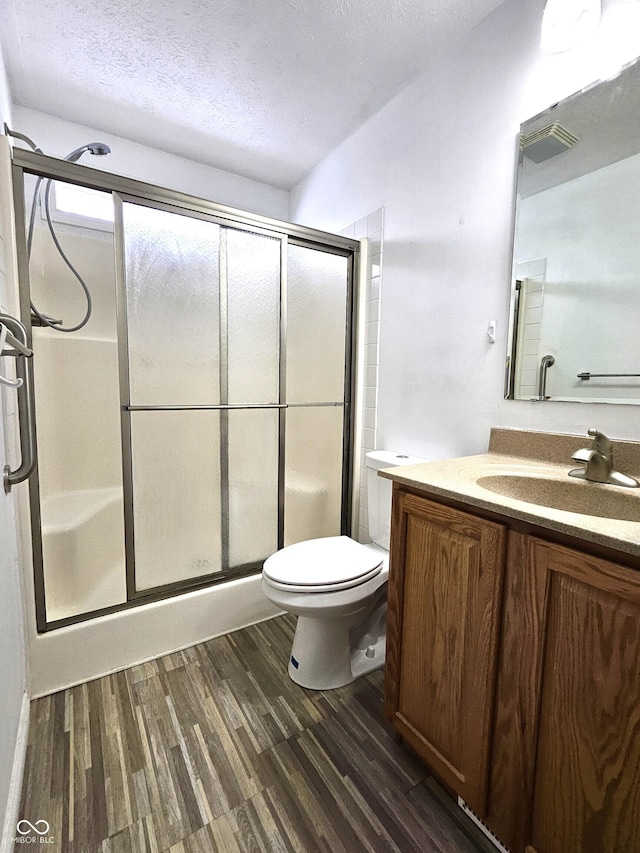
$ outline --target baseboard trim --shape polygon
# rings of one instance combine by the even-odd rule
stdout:
[[[16,825],[19,818],[19,813],[26,754],[29,733],[30,703],[29,697],[24,692],[17,734],[8,800],[4,820],[4,826],[0,848],[0,853],[12,853],[14,846],[14,840],[16,833]]]

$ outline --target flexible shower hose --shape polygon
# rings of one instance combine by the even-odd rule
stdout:
[[[39,320],[41,324],[57,331],[66,333],[78,331],[86,325],[92,315],[92,299],[87,284],[68,258],[62,247],[56,234],[50,211],[50,194],[52,179],[47,179],[45,188],[44,205],[47,224],[51,236],[55,246],[62,259],[82,287],[86,298],[86,312],[81,322],[71,327],[64,327],[38,310],[32,300],[30,304],[31,310]],[[36,213],[43,177],[38,175],[33,196],[27,239],[27,256],[30,261]],[[7,135],[21,140],[28,144],[35,153],[43,154],[44,152],[26,135],[10,129],[5,122],[4,130]],[[92,146],[83,146],[65,157],[74,161],[83,150]],[[101,145],[102,150],[93,153],[109,153],[109,146]]]
[[[60,332],[70,333],[82,329],[90,319],[92,312],[92,299],[87,284],[68,258],[63,249],[56,234],[50,211],[50,193],[53,180],[48,178],[45,185],[44,202],[45,214],[48,228],[55,246],[62,259],[82,287],[86,298],[86,311],[82,320],[76,325],[69,327],[64,327],[53,321],[45,315],[41,313],[31,300],[30,304],[32,312],[37,316],[41,324]],[[43,178],[39,175],[34,192],[27,239],[27,255],[30,260],[32,246],[36,212],[39,194]]]

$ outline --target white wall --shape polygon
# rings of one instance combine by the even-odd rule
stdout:
[[[602,23],[596,34],[580,48],[565,54],[543,55],[538,47],[544,0],[509,0],[478,26],[444,62],[420,77],[332,153],[292,193],[292,219],[334,231],[383,204],[385,208],[385,275],[381,323],[377,446],[428,457],[442,457],[484,452],[492,425],[583,433],[594,425],[615,437],[640,438],[639,407],[598,404],[503,401],[517,137],[520,122],[604,75],[640,53],[640,3],[623,0],[605,0]],[[492,318],[498,321],[498,343],[489,345],[485,329]]]
[[[288,215],[289,193],[284,190],[135,143],[123,138],[16,105],[13,111],[13,124],[9,123],[11,128],[29,136],[46,154],[61,157],[83,144],[98,141],[104,142],[111,147],[111,155],[104,157],[85,155],[82,159],[82,164],[180,191],[217,202],[278,219],[286,219]],[[21,143],[16,143],[20,147],[28,147]]]
[[[6,496],[0,488],[0,621],[1,631],[0,654],[0,838],[0,850],[7,850],[8,840],[14,832],[15,810],[18,803],[22,761],[21,747],[17,747],[19,740],[19,729],[26,687],[26,672],[22,592],[18,563],[13,495]],[[0,185],[0,306],[7,307],[7,279],[11,274],[11,253],[5,253],[5,244],[10,241],[11,214],[5,178],[8,167],[8,148],[4,140],[0,140],[4,148],[0,153],[0,168],[3,174]],[[0,469],[7,461],[11,442],[7,422],[15,413],[15,391],[3,388],[0,398]],[[3,61],[0,54],[0,122],[10,121],[10,97],[5,77]],[[6,371],[9,359],[1,359],[0,370]]]

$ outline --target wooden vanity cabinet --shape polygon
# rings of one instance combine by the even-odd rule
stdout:
[[[396,489],[393,503],[392,577],[389,585],[386,680],[386,713],[406,742],[444,782],[480,814],[484,813],[487,791],[490,732],[492,724],[500,606],[507,527]]]
[[[492,749],[488,825],[512,850],[540,853],[629,853],[640,850],[640,571],[530,536],[510,531],[509,539],[495,718]]]
[[[504,525],[430,500],[395,485],[394,496],[387,641],[386,714],[407,743],[454,793],[461,796],[512,853],[640,853],[640,570],[623,565],[545,539]]]

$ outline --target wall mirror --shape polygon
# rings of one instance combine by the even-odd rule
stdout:
[[[634,62],[615,77],[572,96],[522,124],[520,139],[506,390],[506,398],[640,404],[640,61]]]

